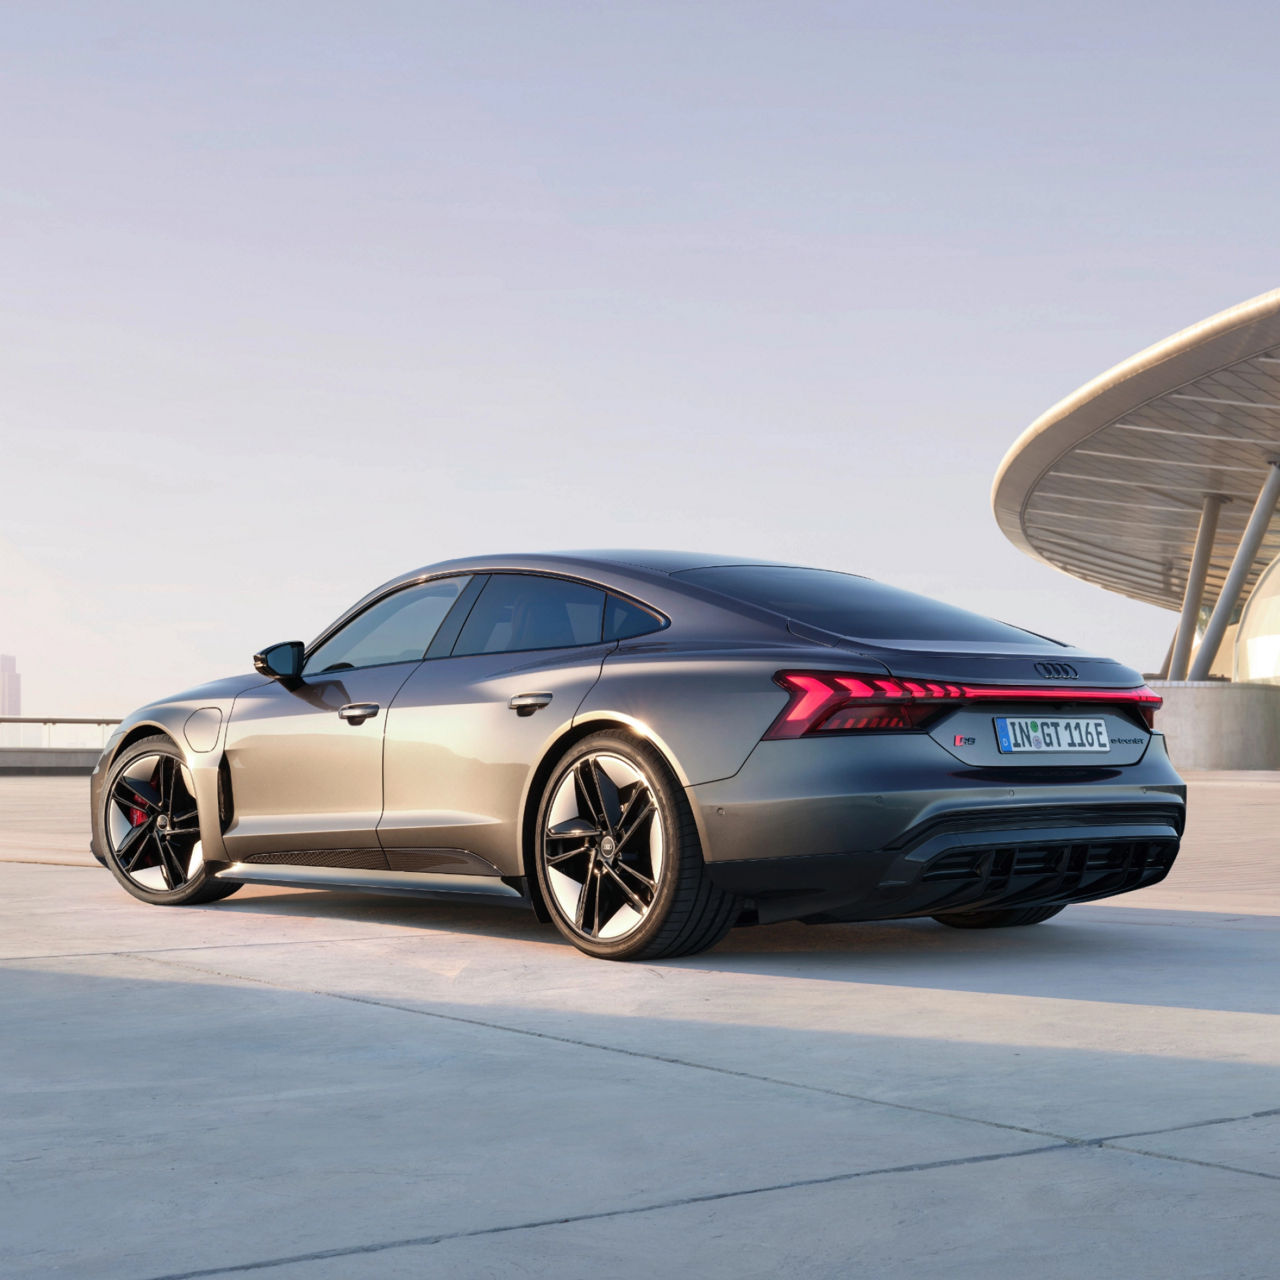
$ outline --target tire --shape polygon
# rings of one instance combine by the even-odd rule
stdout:
[[[685,796],[661,754],[650,745],[615,732],[601,732],[582,739],[556,765],[539,800],[534,855],[539,886],[552,922],[568,940],[588,956],[616,960],[649,960],[694,954],[716,945],[735,923],[742,908],[741,899],[714,886],[707,871],[694,819]]]
[[[157,734],[130,745],[113,760],[93,816],[95,850],[102,850],[102,860],[126,891],[142,901],[158,905],[198,905],[223,899],[242,887],[238,882],[213,879],[203,862],[198,825],[198,811],[189,773],[181,752],[167,736]]]
[[[959,912],[936,915],[932,918],[941,924],[960,929],[985,929],[1029,926],[1043,922],[1055,916],[1064,909],[1063,905],[999,909],[965,913]]]

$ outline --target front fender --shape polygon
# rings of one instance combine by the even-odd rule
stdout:
[[[199,813],[202,848],[206,862],[224,862],[228,860],[222,837],[219,803],[218,774],[222,759],[227,724],[236,696],[247,688],[264,682],[260,676],[240,676],[203,685],[178,696],[141,707],[125,718],[107,742],[90,778],[91,850],[101,862],[104,851],[97,847],[97,816],[101,810],[101,793],[105,779],[121,750],[143,737],[162,733],[176,745],[191,776]]]

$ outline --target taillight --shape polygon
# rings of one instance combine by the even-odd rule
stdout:
[[[1154,712],[1162,705],[1162,698],[1145,686],[1121,690],[1083,689],[1068,686],[1038,687],[970,685],[879,676],[808,672],[779,672],[774,680],[792,696],[764,737],[768,739],[798,738],[816,733],[914,729],[948,707],[980,700],[1022,703],[1049,701],[1065,704],[1113,705],[1138,712],[1149,729],[1154,725]]]

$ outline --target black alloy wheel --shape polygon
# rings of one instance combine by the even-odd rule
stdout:
[[[714,886],[703,861],[695,823],[685,797],[660,754],[648,744],[613,733],[599,733],[583,740],[560,761],[543,794],[537,820],[536,867],[541,893],[557,928],[579,949],[597,958],[650,959],[694,953],[715,945],[735,922],[742,908],[738,898]]]
[[[239,883],[212,879],[204,863],[197,805],[191,773],[170,738],[158,735],[143,740],[126,749],[111,766],[96,818],[96,846],[103,851],[108,868],[131,894],[146,902],[175,905],[209,902],[228,896],[240,887]]]

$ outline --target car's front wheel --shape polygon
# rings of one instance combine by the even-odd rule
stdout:
[[[715,886],[706,870],[694,820],[686,799],[662,756],[647,744],[607,731],[583,739],[559,761],[543,793],[537,819],[535,856],[538,883],[556,928],[581,950],[594,957],[623,960],[655,959],[695,953],[715,945],[735,923],[742,905],[739,899]]]
[[[106,865],[129,893],[146,902],[164,905],[204,904],[226,897],[241,887],[238,883],[213,879],[204,864],[193,780],[180,752],[168,738],[158,734],[131,745],[114,760],[102,791],[98,811],[94,814],[96,847],[103,851]]]

